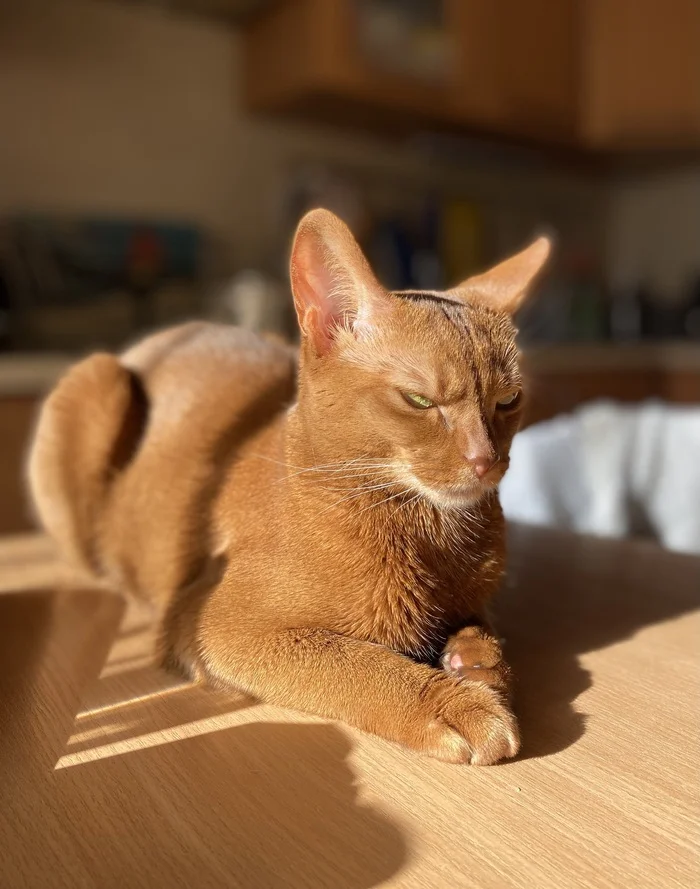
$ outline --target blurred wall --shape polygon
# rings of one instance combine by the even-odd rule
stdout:
[[[201,20],[171,15],[149,7],[85,0],[3,0],[0,11],[0,211],[22,208],[160,214],[165,217],[186,217],[207,226],[232,243],[237,263],[264,262],[281,249],[274,241],[275,226],[290,160],[312,158],[371,167],[381,175],[403,176],[417,183],[448,183],[489,204],[501,218],[499,252],[504,253],[530,235],[533,225],[552,221],[571,238],[601,239],[605,198],[603,186],[575,173],[553,170],[546,158],[521,158],[517,153],[492,155],[481,146],[474,154],[461,148],[450,162],[425,156],[411,144],[389,144],[366,137],[303,126],[250,120],[242,111],[239,90],[240,39],[234,31]]]
[[[180,23],[154,11],[87,2],[63,2],[59,0],[11,0],[0,5],[0,115],[3,137],[0,141],[0,209],[21,207],[137,213],[146,210],[169,217],[190,216],[223,231],[230,227],[239,183],[236,172],[242,145],[231,113],[233,82],[230,40],[225,32],[194,22]]]

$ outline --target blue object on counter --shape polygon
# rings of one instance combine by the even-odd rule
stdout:
[[[389,289],[396,290],[410,289],[412,285],[412,270],[413,246],[407,231],[400,221],[395,219],[384,219],[379,221],[370,240],[369,251],[373,266],[382,284]]]
[[[12,266],[17,270],[15,288],[22,292],[15,295],[25,304],[69,303],[94,298],[95,294],[131,282],[135,257],[150,252],[158,279],[195,279],[200,272],[202,233],[192,225],[145,219],[80,218],[57,216],[22,215],[7,219],[3,225],[5,241],[13,260]]]

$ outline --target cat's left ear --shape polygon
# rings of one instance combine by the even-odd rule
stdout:
[[[448,292],[453,297],[466,302],[478,302],[497,311],[514,314],[528,295],[536,278],[542,270],[551,252],[551,241],[545,237],[540,237],[526,249],[484,273],[470,278]]]
[[[295,307],[302,333],[313,345],[317,355],[324,355],[329,351],[340,328],[351,329],[357,333],[370,327],[372,319],[386,299],[386,293],[374,276],[362,251],[347,226],[331,212],[323,209],[315,209],[306,214],[298,226],[293,245],[290,264],[290,275]]]

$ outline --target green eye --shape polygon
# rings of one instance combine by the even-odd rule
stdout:
[[[501,398],[497,401],[497,408],[507,408],[514,407],[517,403],[519,399],[520,395],[520,391],[514,391],[508,395]]]
[[[414,407],[421,409],[428,409],[434,407],[435,403],[431,400],[421,395],[413,393],[404,393],[405,400]]]

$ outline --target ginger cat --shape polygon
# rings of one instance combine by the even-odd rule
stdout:
[[[518,727],[509,705],[510,672],[484,613],[504,570],[504,529],[497,491],[519,421],[522,398],[512,315],[547,259],[550,244],[543,238],[515,257],[449,291],[388,293],[379,285],[347,227],[328,211],[314,210],[299,223],[291,258],[291,285],[302,334],[297,376],[297,354],[285,344],[238,329],[196,322],[151,336],[118,358],[97,353],[71,368],[44,404],[30,456],[30,486],[41,521],[68,557],[114,588],[155,601],[162,611],[162,654],[166,664],[225,688],[236,688],[273,703],[337,719],[442,760],[486,765],[518,753]]]

